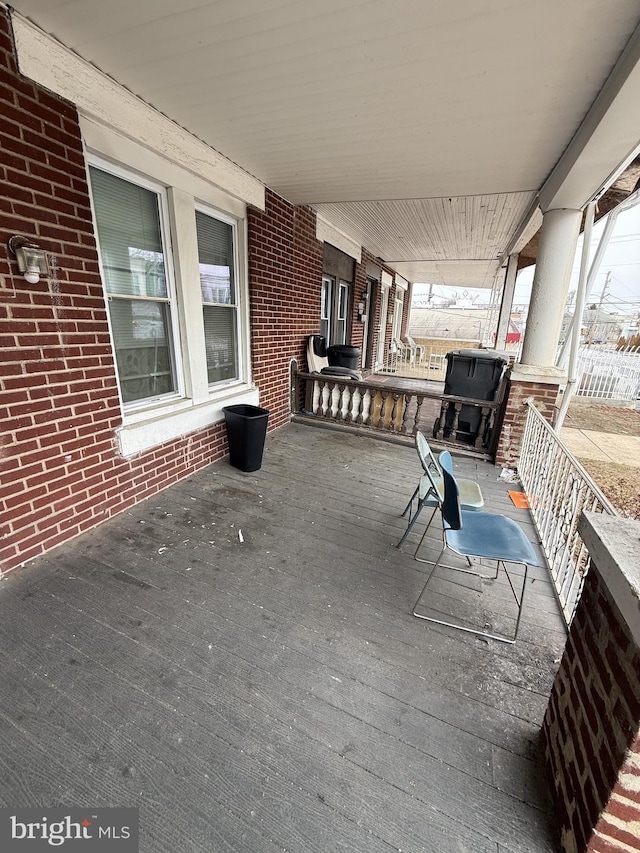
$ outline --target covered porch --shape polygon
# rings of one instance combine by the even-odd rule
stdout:
[[[423,526],[419,523],[402,551],[395,548],[406,522],[399,517],[421,471],[412,447],[292,423],[268,435],[262,470],[246,475],[219,461],[6,578],[0,591],[2,753],[1,800],[25,805],[81,804],[139,806],[142,851],[376,851],[417,851],[487,853],[551,851],[559,849],[538,756],[538,735],[567,635],[547,572],[532,570],[519,641],[510,646],[415,620],[410,609],[425,577],[412,553]],[[456,457],[456,471],[480,482],[488,509],[514,516],[537,541],[527,510],[514,508],[497,468],[481,460]],[[438,523],[426,539],[427,554],[439,551]]]

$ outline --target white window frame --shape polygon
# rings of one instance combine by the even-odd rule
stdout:
[[[349,283],[339,279],[338,286],[337,309],[337,324],[341,325],[339,337],[342,339],[337,342],[340,344],[346,344],[349,333],[349,298],[351,289]]]
[[[320,315],[321,327],[321,334],[326,331],[324,335],[325,339],[325,343],[327,347],[332,343],[332,310],[335,281],[333,277],[323,274],[321,285],[321,310]]]
[[[400,288],[397,288],[395,293],[392,335],[392,339],[400,341],[401,339],[402,322],[404,306],[404,290]]]
[[[116,430],[121,455],[128,457],[221,421],[224,417],[223,406],[240,403],[259,404],[259,394],[251,378],[248,288],[246,205],[203,179],[143,147],[135,141],[121,137],[109,129],[85,119],[80,121],[87,150],[87,177],[90,186],[88,167],[92,165],[156,192],[161,188],[161,224],[166,253],[167,279],[171,284],[177,315],[172,321],[177,392],[170,397],[150,398],[122,406],[122,426]],[[195,209],[231,224],[234,229],[234,261],[236,266],[238,379],[208,385],[195,215]]]
[[[135,174],[117,165],[107,162],[100,158],[91,157],[88,165],[99,169],[154,193],[157,197],[161,240],[162,244],[167,292],[167,301],[169,305],[171,341],[170,339],[172,368],[176,387],[174,391],[161,395],[151,396],[125,403],[123,399],[119,372],[116,365],[116,379],[123,413],[132,413],[184,398],[185,388],[182,351],[179,330],[180,324],[174,274],[174,266],[171,245],[167,195],[165,187],[153,181]],[[107,291],[98,231],[95,227],[95,236],[98,247],[99,263],[107,308],[110,299],[120,297],[114,296]],[[115,340],[109,309],[107,315],[114,357],[116,353]],[[91,191],[91,200],[94,224],[96,220],[93,195]]]
[[[240,266],[238,254],[238,221],[207,205],[196,202],[194,206],[194,217],[196,211],[231,226],[233,243],[233,256],[232,260],[234,267],[233,273],[234,279],[235,301],[233,305],[223,307],[235,308],[236,342],[237,349],[236,356],[238,377],[227,381],[223,380],[208,384],[212,394],[226,385],[238,382],[245,375],[245,368],[244,349],[241,344],[243,329],[241,309],[243,303],[247,300],[242,298],[243,294],[240,289]],[[202,305],[213,304],[202,301]]]

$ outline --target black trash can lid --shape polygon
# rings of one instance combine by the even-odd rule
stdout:
[[[451,351],[446,354],[447,356],[459,356],[469,358],[483,358],[489,360],[499,360],[506,363],[506,360],[503,354],[489,349],[473,349],[460,349]]]

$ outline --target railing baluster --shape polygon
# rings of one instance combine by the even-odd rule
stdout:
[[[408,434],[408,417],[410,408],[414,395],[407,393],[404,396],[404,402],[403,409],[401,426],[401,430],[402,434]]]
[[[348,387],[348,394],[349,396],[347,410],[345,421],[347,424],[351,424],[353,420],[353,415],[354,399],[357,392],[357,388]]]
[[[491,411],[492,410],[486,407],[482,407],[480,424],[474,445],[478,450],[483,446],[487,426],[487,422]]]
[[[396,426],[396,418],[399,400],[401,395],[395,391],[392,396],[393,402],[390,419],[389,428],[392,432],[397,431]]]
[[[518,470],[525,490],[528,495],[533,519],[547,560],[566,624],[570,626],[589,563],[588,553],[577,530],[578,518],[583,511],[593,510],[615,515],[616,511],[594,482],[530,401]]]
[[[317,400],[314,394],[314,405],[312,409],[315,415],[320,416],[324,415],[323,403],[325,384],[324,380],[317,380],[314,384],[314,388],[317,393]]]
[[[453,436],[453,440],[457,439],[456,438],[458,429],[460,412],[463,404],[455,402],[453,407],[454,411],[453,419],[451,427],[446,429],[446,434]]]
[[[437,439],[442,439],[444,436],[444,427],[446,420],[446,413],[448,409],[448,404],[442,401],[439,415],[434,426],[434,437]]]
[[[341,385],[337,387],[337,398],[336,421],[343,421],[345,418],[344,414],[345,396],[347,389],[345,385]]]
[[[414,421],[413,434],[415,435],[417,431],[420,420],[421,410],[425,397],[422,395],[418,395],[417,398],[416,409],[416,413]]]

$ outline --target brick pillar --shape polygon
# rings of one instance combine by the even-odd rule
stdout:
[[[588,548],[592,561],[544,719],[542,731],[546,763],[560,827],[562,848],[565,853],[631,853],[640,849],[640,572],[638,565],[640,522],[597,514],[585,514],[579,524],[579,531]]]
[[[527,416],[526,399],[532,399],[539,410],[550,423],[553,418],[559,386],[558,378],[532,375],[523,372],[524,365],[516,365],[508,381],[506,393],[506,406],[496,453],[495,464],[514,468],[519,458]]]

